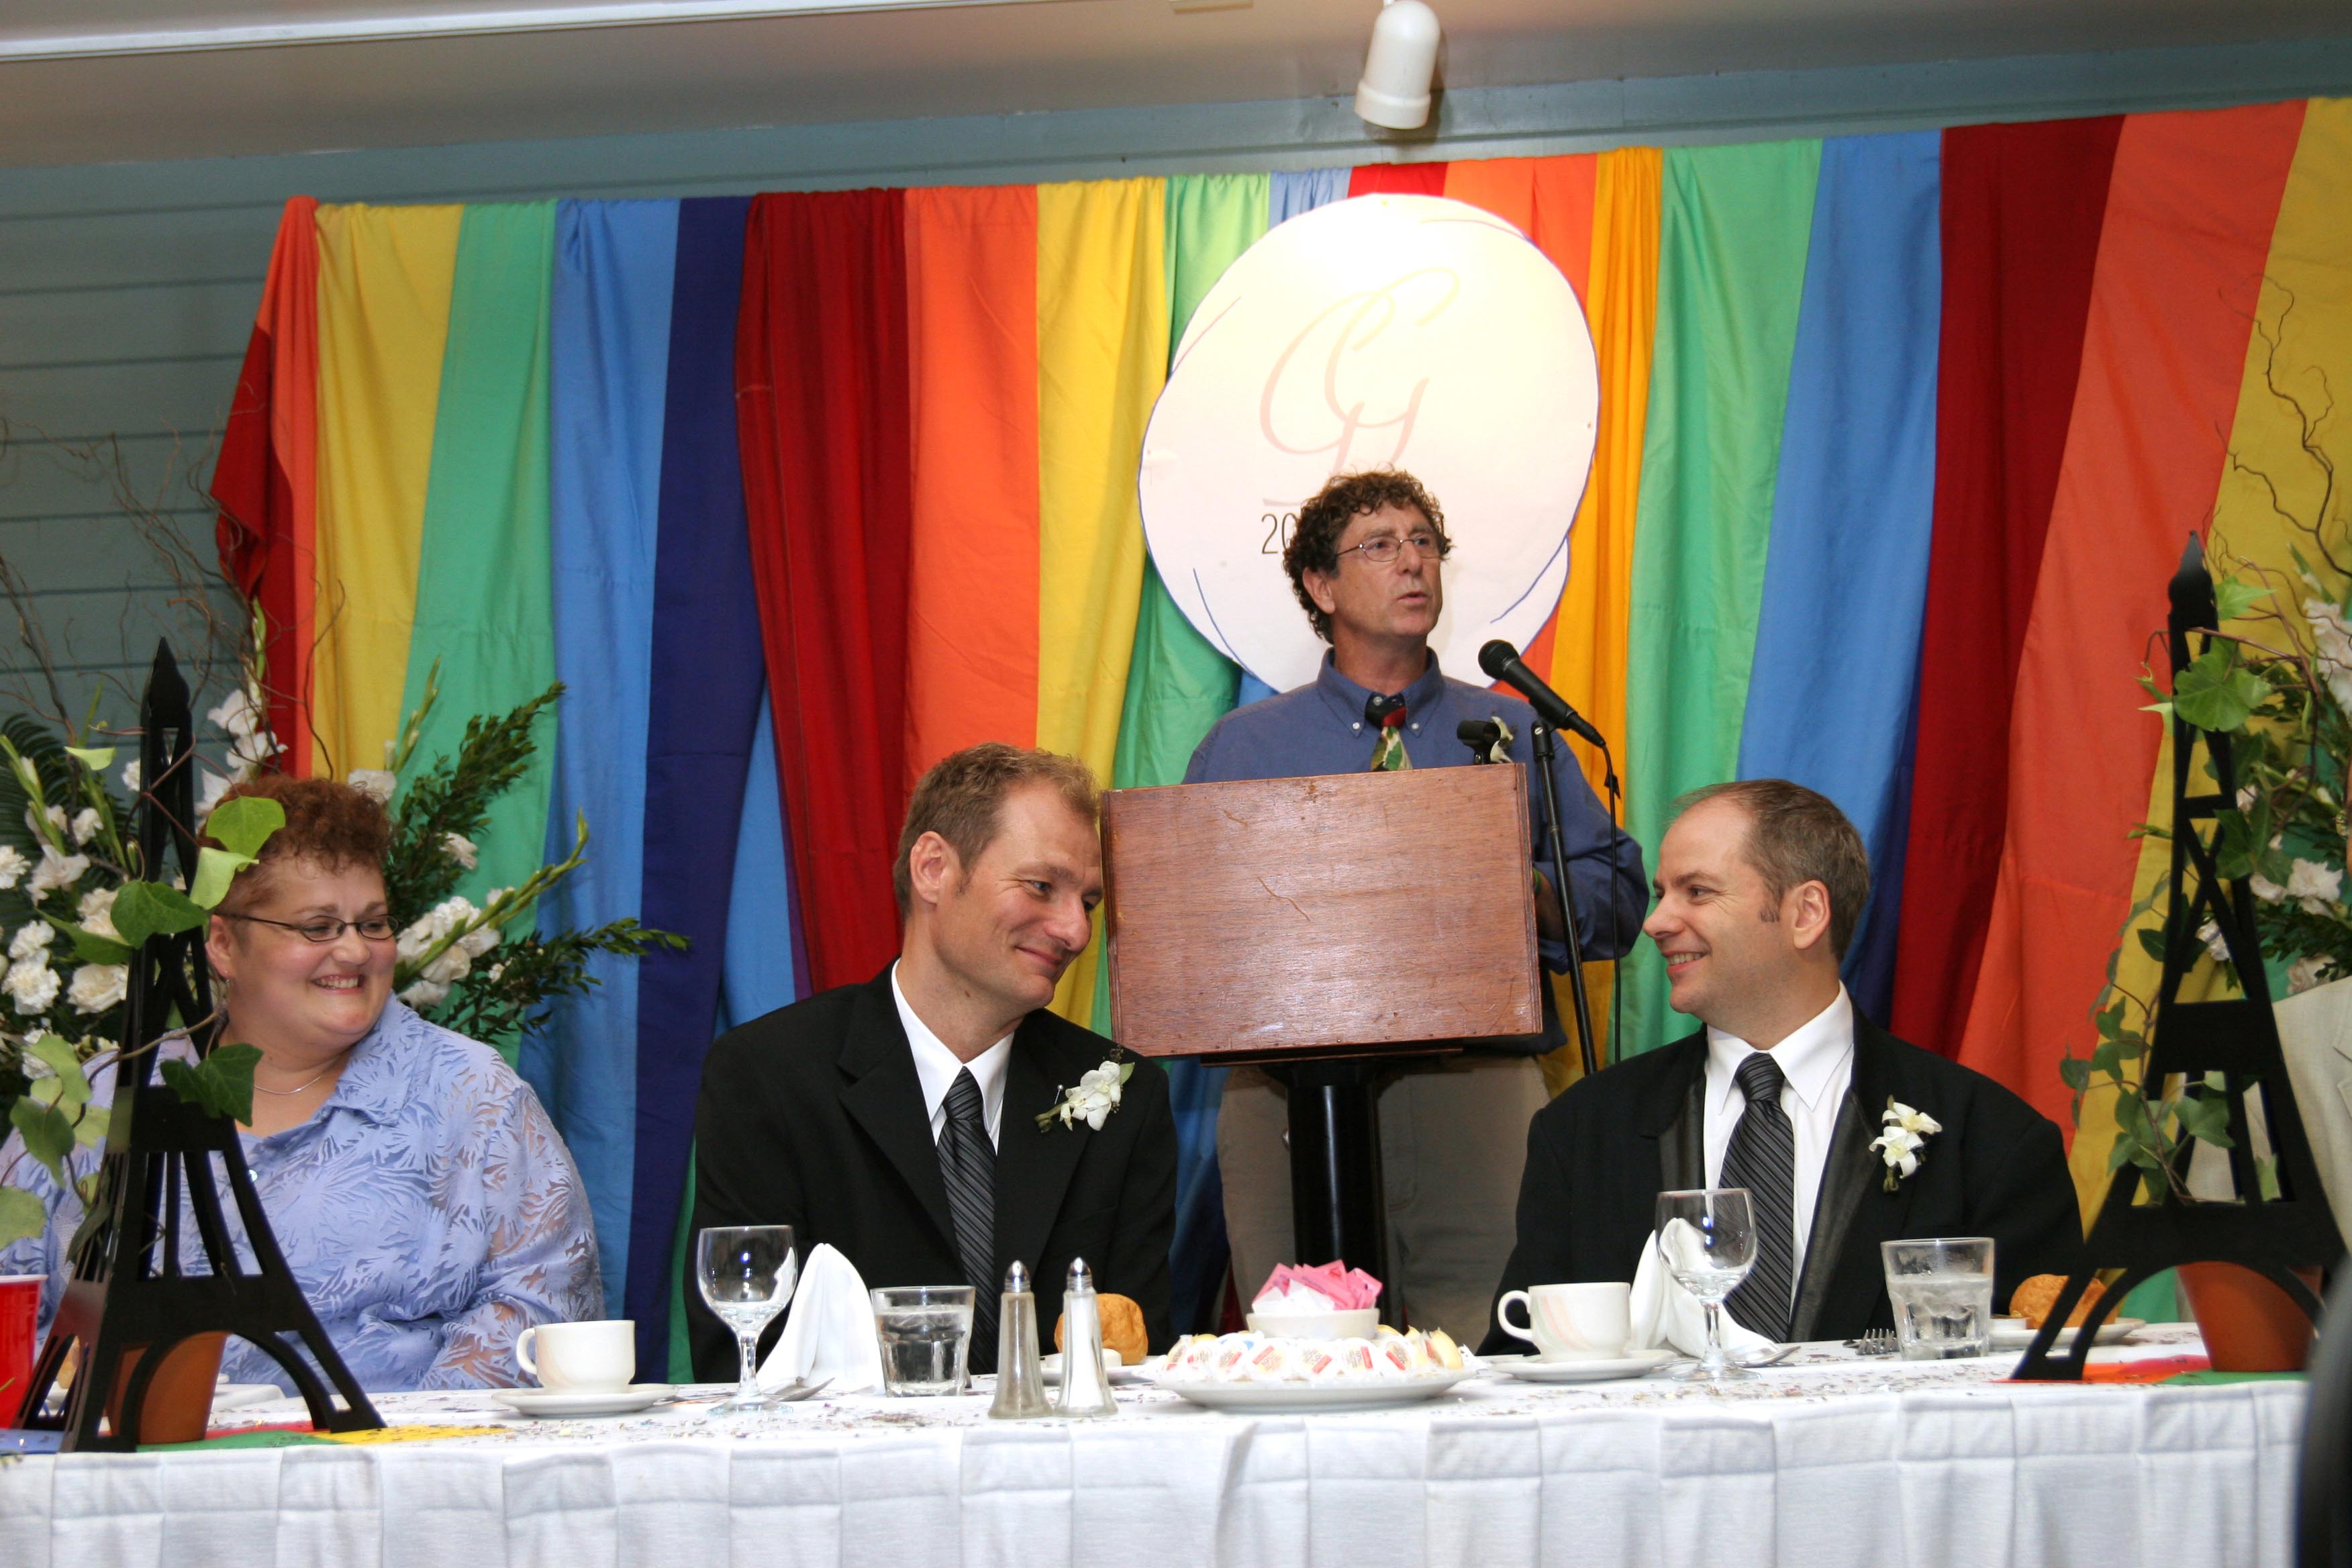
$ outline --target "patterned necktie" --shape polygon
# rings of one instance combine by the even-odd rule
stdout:
[[[1787,1079],[1780,1066],[1768,1052],[1753,1052],[1739,1067],[1735,1077],[1748,1102],[1724,1156],[1718,1185],[1748,1189],[1758,1234],[1757,1256],[1750,1272],[1725,1303],[1737,1321],[1777,1342],[1788,1339],[1794,1282],[1793,1129],[1779,1100]]]
[[[1411,769],[1412,764],[1403,744],[1403,731],[1407,721],[1407,710],[1402,695],[1386,696],[1376,694],[1368,698],[1365,707],[1365,721],[1376,729],[1377,741],[1369,771],[1400,771]]]
[[[975,1287],[975,1309],[969,1365],[975,1371],[993,1370],[1000,1300],[994,1276],[994,1151],[987,1137],[982,1093],[969,1068],[960,1070],[946,1096],[947,1121],[938,1147],[961,1259],[969,1283]]]

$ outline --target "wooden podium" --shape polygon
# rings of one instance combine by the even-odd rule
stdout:
[[[1342,1259],[1386,1279],[1388,1267],[1376,1101],[1379,1076],[1397,1057],[1454,1051],[1469,1043],[1526,1040],[1542,1030],[1525,769],[1516,766],[1454,767],[1113,791],[1104,800],[1105,928],[1114,1038],[1135,1053],[1276,1067],[1288,1079],[1296,1263]]]

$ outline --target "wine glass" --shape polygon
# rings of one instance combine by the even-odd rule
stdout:
[[[1706,1352],[1686,1376],[1693,1380],[1719,1383],[1753,1377],[1755,1373],[1731,1362],[1722,1343],[1720,1320],[1724,1300],[1748,1275],[1756,1258],[1757,1239],[1749,1192],[1742,1187],[1661,1192],[1656,1200],[1655,1245],[1672,1278],[1703,1304],[1706,1326]]]
[[[698,1279],[702,1297],[712,1311],[737,1335],[740,1358],[740,1385],[733,1396],[713,1409],[718,1413],[769,1408],[779,1403],[761,1391],[757,1383],[757,1342],[765,1327],[786,1307],[796,1283],[797,1268],[791,1226],[705,1227],[698,1236]]]

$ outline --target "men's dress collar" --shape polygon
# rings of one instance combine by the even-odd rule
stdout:
[[[1005,1066],[1011,1056],[1013,1035],[1010,1032],[968,1063],[958,1058],[913,1009],[897,978],[898,963],[893,963],[889,973],[890,993],[909,1046],[920,1087],[927,1126],[936,1121],[940,1107],[960,1071],[969,1068],[982,1095],[984,1121],[992,1143],[1000,1142],[1001,1110],[1003,1103]]]
[[[1361,726],[1367,699],[1379,694],[1337,671],[1334,653],[1327,648],[1315,684],[1326,704],[1346,723]],[[1423,674],[1402,691],[1408,715],[1423,713],[1434,704],[1444,689],[1445,679],[1433,649]]]
[[[1820,1108],[1822,1097],[1839,1084],[1854,1046],[1854,1012],[1848,994],[1842,984],[1832,1004],[1774,1047],[1770,1052],[1792,1092],[1809,1111]],[[1710,1025],[1706,1032],[1710,1060],[1722,1068],[1718,1083],[1711,1087],[1707,1113],[1714,1116],[1728,1115],[1737,1071],[1756,1047]]]

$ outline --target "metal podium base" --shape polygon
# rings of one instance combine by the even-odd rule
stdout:
[[[1399,1328],[1398,1292],[1391,1279],[1377,1100],[1381,1076],[1396,1066],[1392,1060],[1342,1058],[1297,1062],[1288,1066],[1288,1122],[1296,1262],[1311,1266],[1339,1259],[1383,1281],[1380,1318]],[[1254,1291],[1259,1282],[1244,1281],[1240,1289]]]

